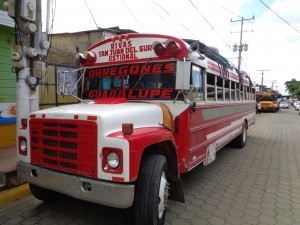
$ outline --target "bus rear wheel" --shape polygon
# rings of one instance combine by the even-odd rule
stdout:
[[[168,171],[167,164],[165,156],[159,155],[148,155],[142,162],[136,187],[135,202],[135,225],[160,225],[164,224],[166,212],[168,201],[169,192]]]
[[[247,125],[244,121],[244,123],[242,127],[242,131],[240,135],[236,137],[233,141],[234,146],[238,148],[244,148],[246,144],[247,138]]]

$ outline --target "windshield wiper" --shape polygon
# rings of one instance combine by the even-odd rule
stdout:
[[[137,81],[132,89],[135,89],[138,84],[142,79],[144,76],[146,72],[146,69],[144,69],[143,73],[140,74],[138,81]],[[148,59],[145,64],[144,66],[146,67],[147,66],[149,61],[151,60],[149,59]]]

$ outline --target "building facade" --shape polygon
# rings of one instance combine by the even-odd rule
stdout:
[[[11,45],[15,44],[14,23],[13,19],[8,16],[6,12],[2,10],[3,4],[3,0],[0,0],[0,148],[14,146],[16,143],[16,74],[12,71],[10,54],[11,56],[11,51],[10,49]]]

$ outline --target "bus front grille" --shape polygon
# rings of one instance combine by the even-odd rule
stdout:
[[[36,118],[30,120],[30,144],[31,162],[33,164],[47,168],[74,174],[96,178],[97,176],[97,125],[95,122],[87,121],[72,120],[40,119]]]

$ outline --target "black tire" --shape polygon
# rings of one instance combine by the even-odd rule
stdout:
[[[242,133],[233,140],[234,147],[240,148],[244,148],[246,144],[247,138],[247,126],[245,122],[242,127]]]
[[[58,200],[63,197],[63,195],[57,192],[47,189],[37,186],[33,184],[29,184],[30,189],[33,196],[38,199],[47,202],[53,202],[57,200]]]
[[[135,225],[160,225],[164,224],[169,193],[168,172],[167,164],[165,156],[160,155],[149,155],[141,162],[141,166],[138,179],[136,186],[134,211],[135,215]]]

